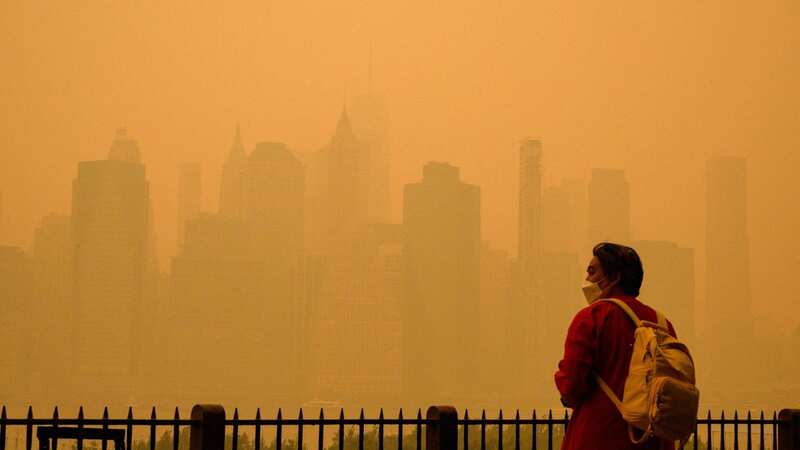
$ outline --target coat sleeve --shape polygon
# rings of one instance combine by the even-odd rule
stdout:
[[[590,391],[593,385],[592,371],[597,353],[597,319],[595,315],[596,308],[586,307],[576,314],[569,327],[565,344],[564,355],[558,365],[558,370],[555,374],[555,383],[561,395],[562,401],[565,405],[573,408],[580,404],[585,395]]]

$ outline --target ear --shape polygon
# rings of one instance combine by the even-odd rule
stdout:
[[[613,280],[612,279],[611,284],[612,286],[616,286],[621,280],[621,274],[619,273],[617,273]]]

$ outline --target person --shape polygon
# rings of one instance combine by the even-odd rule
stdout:
[[[653,437],[641,444],[635,445],[630,440],[627,423],[609,398],[597,384],[595,374],[599,375],[621,399],[633,348],[635,325],[619,306],[609,302],[597,302],[603,298],[616,298],[627,304],[641,320],[657,321],[657,312],[637,299],[644,275],[641,259],[633,248],[613,243],[600,243],[593,248],[593,256],[586,270],[586,283],[582,289],[589,304],[575,315],[568,329],[563,357],[554,378],[562,403],[573,411],[562,445],[561,450],[582,450],[673,449],[672,443]],[[668,322],[669,333],[676,337],[674,327]]]

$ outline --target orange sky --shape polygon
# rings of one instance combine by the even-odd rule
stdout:
[[[373,88],[385,95],[390,111],[393,216],[399,221],[402,185],[419,179],[424,160],[445,160],[461,167],[463,179],[482,187],[484,237],[500,248],[515,249],[517,142],[525,136],[538,136],[544,141],[546,184],[567,176],[588,177],[591,167],[626,168],[631,186],[633,232],[636,239],[666,239],[697,248],[701,274],[704,239],[704,163],[711,154],[749,156],[752,269],[756,308],[763,327],[785,333],[799,322],[792,281],[800,269],[800,217],[796,206],[800,185],[794,170],[800,166],[800,4],[794,1],[598,2],[444,0],[289,2],[33,2],[4,2],[0,7],[0,187],[3,196],[0,243],[28,246],[41,217],[51,211],[67,213],[78,160],[104,159],[116,128],[124,124],[140,143],[151,186],[162,267],[175,252],[177,175],[180,162],[199,159],[203,165],[205,208],[216,209],[221,163],[232,141],[235,122],[240,121],[248,151],[259,140],[279,140],[302,152],[322,147],[332,132],[344,99],[366,92],[369,48],[373,47]]]

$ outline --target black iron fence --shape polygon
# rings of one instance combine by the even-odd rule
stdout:
[[[558,449],[569,425],[568,412],[555,418],[552,411],[541,417],[534,411],[525,417],[518,411],[511,417],[504,417],[502,411],[495,417],[488,417],[483,410],[479,417],[471,417],[468,410],[459,418],[455,409],[448,406],[429,407],[424,418],[421,409],[407,418],[400,409],[396,417],[386,417],[382,409],[376,418],[366,418],[363,409],[357,418],[346,418],[343,409],[335,417],[326,417],[323,410],[313,417],[305,417],[302,408],[296,418],[286,418],[280,409],[273,418],[264,418],[258,409],[253,419],[241,418],[237,408],[231,418],[226,418],[225,411],[220,405],[195,405],[189,419],[181,419],[177,407],[172,418],[158,419],[154,407],[149,418],[134,418],[130,408],[125,419],[110,419],[107,407],[99,419],[84,418],[82,407],[74,419],[60,418],[57,407],[49,418],[35,418],[30,407],[25,418],[8,418],[4,407],[0,413],[0,450],[7,450],[8,431],[12,426],[24,431],[24,450],[32,450],[35,429],[39,450],[58,450],[59,440],[73,441],[71,449],[84,450],[84,441],[99,441],[101,450],[108,450],[108,443],[112,442],[116,450],[226,450],[514,450]],[[724,412],[714,419],[709,411],[705,417],[698,418],[695,432],[683,449],[721,449],[800,450],[800,410],[785,410],[767,415],[763,413],[741,415],[737,412],[727,417]],[[146,438],[134,442],[134,431]],[[158,439],[157,428],[164,434]],[[164,437],[170,441],[165,449]]]

